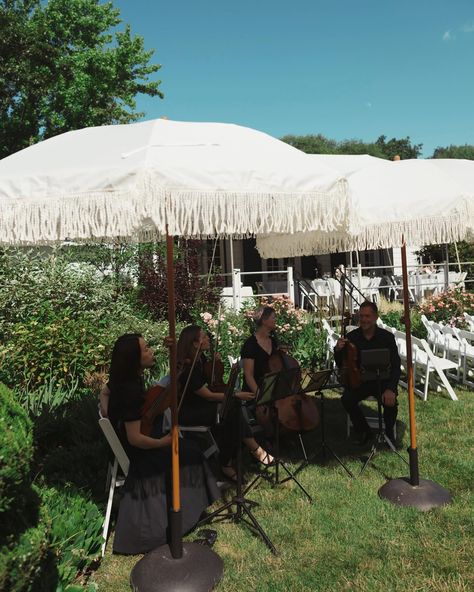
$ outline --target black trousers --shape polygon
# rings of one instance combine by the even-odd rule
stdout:
[[[343,406],[350,418],[356,432],[361,433],[371,431],[359,405],[360,402],[371,396],[382,396],[377,394],[377,386],[371,388],[364,385],[360,388],[351,390],[347,388],[344,390],[341,401]],[[383,412],[383,417],[385,424],[385,431],[389,437],[393,437],[393,433],[398,411],[398,403],[396,402],[394,406],[390,407],[382,404]],[[382,387],[382,393],[386,389]]]
[[[188,408],[184,405],[180,411],[179,418],[179,423],[184,426],[194,426],[198,425],[209,426],[212,431],[220,450],[219,455],[220,462],[224,467],[236,456],[237,448],[240,444],[238,438],[240,429],[243,438],[247,438],[252,437],[252,432],[243,414],[240,401],[231,402],[231,407],[224,420],[220,423],[216,425],[216,418],[217,404],[213,405],[205,404],[198,407]]]

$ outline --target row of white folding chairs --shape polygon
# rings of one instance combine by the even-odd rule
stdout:
[[[427,319],[426,315],[422,315],[421,319],[428,333],[428,341],[433,348],[434,353],[456,363],[455,379],[469,386],[474,386],[474,382],[472,378],[474,375],[474,333],[438,323]]]
[[[427,401],[430,384],[437,390],[444,387],[452,400],[457,401],[458,399],[448,379],[447,374],[457,368],[456,363],[450,360],[436,356],[427,341],[411,335],[412,353],[412,362],[414,378],[414,391],[425,401]],[[402,364],[402,368],[406,374],[407,364],[407,358],[406,337],[405,333],[383,323],[379,322],[381,327],[393,333],[396,341]],[[399,381],[406,389],[407,381],[403,378]]]

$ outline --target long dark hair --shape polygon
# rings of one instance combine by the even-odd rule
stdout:
[[[131,333],[123,335],[117,339],[114,345],[111,360],[109,378],[111,384],[117,384],[138,378],[141,368],[141,351],[139,339],[143,336],[136,333]]]
[[[177,361],[178,369],[182,369],[183,367],[192,363],[195,354],[194,347],[194,343],[199,340],[200,337],[201,327],[197,325],[189,325],[182,330],[179,337],[177,345]]]

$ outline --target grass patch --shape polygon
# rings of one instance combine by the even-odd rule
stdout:
[[[212,525],[219,533],[215,548],[225,563],[224,577],[217,589],[221,592],[251,590],[256,592],[311,591],[339,592],[348,591],[366,592],[391,591],[467,592],[474,589],[473,464],[474,437],[472,427],[474,408],[474,392],[458,389],[459,402],[432,393],[426,404],[417,399],[416,409],[421,477],[434,480],[451,491],[455,500],[450,506],[424,513],[408,508],[397,507],[378,498],[377,491],[387,478],[408,475],[407,467],[391,452],[381,450],[360,479],[351,480],[337,464],[314,462],[299,474],[300,481],[313,497],[313,504],[309,504],[294,483],[273,488],[263,481],[249,496],[261,505],[255,509],[255,515],[277,548],[279,556],[273,556],[260,539],[252,535],[246,526],[223,522]],[[345,436],[345,418],[338,395],[328,395],[326,427],[329,444],[355,473],[361,468],[360,456],[367,453],[355,447]],[[112,556],[109,540],[108,553],[92,578],[100,592],[129,592],[129,572],[140,557]],[[409,442],[406,392],[400,395],[399,421],[405,450]],[[308,453],[316,451],[320,432],[305,435]],[[287,442],[284,452],[286,457],[295,460],[298,452],[295,443]],[[197,538],[192,533],[187,539]]]

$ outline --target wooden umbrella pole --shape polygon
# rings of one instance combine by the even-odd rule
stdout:
[[[410,481],[412,486],[419,486],[419,480],[418,455],[417,449],[416,432],[414,383],[412,356],[411,327],[408,286],[407,258],[406,253],[406,245],[404,237],[402,237],[401,255],[402,263],[403,289],[404,311],[404,316],[406,340],[406,358],[409,412],[410,436],[410,446],[408,450],[410,466]]]
[[[171,339],[170,356],[170,386],[171,390],[172,446],[172,509],[170,515],[170,529],[171,539],[170,548],[172,556],[176,559],[182,557],[183,550],[182,545],[180,490],[179,451],[179,441],[177,395],[177,356],[175,310],[174,275],[173,246],[173,237],[167,234],[166,238],[167,254],[167,273],[168,307],[169,335]]]

